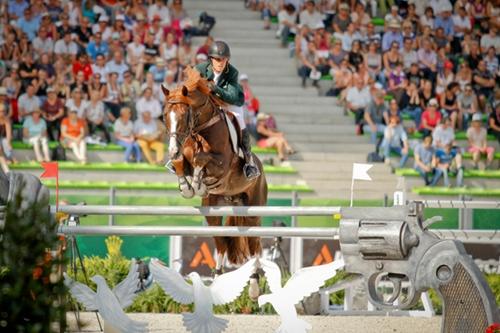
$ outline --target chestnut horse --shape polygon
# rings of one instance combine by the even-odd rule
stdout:
[[[186,79],[183,85],[171,91],[161,86],[166,98],[166,106],[164,112],[164,119],[169,136],[169,157],[178,177],[180,193],[186,198],[192,198],[195,194],[202,197],[202,206],[220,206],[224,205],[243,206],[262,206],[267,204],[267,184],[260,159],[253,157],[262,175],[252,180],[247,180],[243,172],[244,161],[232,147],[228,126],[223,111],[224,103],[210,93],[206,80],[194,69],[187,67],[184,71]],[[214,237],[218,255],[216,273],[220,273],[225,253],[231,264],[242,264],[252,256],[258,256],[261,252],[260,237]],[[228,216],[225,222],[226,226],[260,226],[260,217],[246,217]],[[222,226],[222,217],[206,217],[208,224],[212,226]]]

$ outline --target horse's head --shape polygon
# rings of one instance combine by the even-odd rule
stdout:
[[[164,122],[169,134],[169,158],[173,160],[178,158],[182,146],[187,138],[190,134],[193,127],[194,116],[193,111],[193,100],[187,96],[189,93],[186,85],[175,89],[171,92],[162,85],[162,90],[166,98],[166,104],[164,112]]]
[[[210,94],[206,79],[202,77],[198,71],[188,66],[183,73],[185,77],[183,85],[171,91],[162,86],[163,92],[166,98],[166,106],[164,112],[164,121],[170,137],[169,142],[169,159],[177,159],[182,146],[187,138],[198,124],[198,120],[200,117],[200,111],[203,107],[211,99]]]

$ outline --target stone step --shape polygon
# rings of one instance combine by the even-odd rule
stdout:
[[[262,95],[256,94],[263,105],[280,105],[284,106],[303,105],[305,106],[310,105],[319,106],[319,105],[332,107],[336,106],[334,103],[334,99],[329,98],[325,98],[314,96],[304,96],[300,95],[292,96],[277,96]]]
[[[261,66],[253,66],[246,64],[240,63],[236,60],[231,62],[238,68],[240,73],[245,73],[251,77],[286,77],[287,80],[292,76],[298,78],[297,70],[291,66],[268,67],[264,64]]]
[[[325,125],[323,124],[342,125],[349,126],[349,134],[351,134],[353,125],[351,121],[340,116],[325,114],[315,116],[306,114],[301,115],[297,115],[281,113],[276,113],[273,108],[269,113],[270,113],[277,119],[278,125],[279,130],[285,129],[287,124],[295,125],[298,124],[316,124]],[[267,108],[261,108],[262,111],[268,113]]]
[[[347,153],[366,154],[373,150],[373,145],[366,143],[361,143],[358,141],[352,140],[354,141],[348,144],[344,143],[336,143],[328,142],[330,143],[320,142],[321,143],[306,141],[298,141],[290,140],[293,146],[298,150],[302,152],[317,153],[315,152],[331,154],[343,153]]]
[[[263,86],[272,86],[295,87],[300,87],[300,79],[297,75],[292,75],[270,76],[272,75],[266,76],[251,76],[245,71],[241,70],[239,74],[244,73],[249,76],[249,81],[250,87]]]
[[[279,127],[284,133],[296,135],[302,134],[303,135],[308,135],[312,133],[317,136],[321,135],[321,136],[325,135],[329,137],[330,141],[334,141],[333,135],[334,136],[340,135],[345,136],[352,134],[352,125],[343,125],[324,123],[311,124],[309,123],[295,124],[284,122],[286,123],[279,123]]]
[[[300,87],[275,86],[256,86],[251,88],[256,96],[265,96],[276,97],[280,96],[291,97],[303,97],[318,98],[316,90],[310,89],[304,89]]]
[[[324,117],[333,116],[337,119],[343,119],[351,123],[355,122],[353,118],[344,116],[342,109],[334,105],[310,105],[301,103],[301,104],[290,105],[282,104],[273,104],[271,101],[270,104],[260,103],[263,105],[271,109],[273,114],[286,115],[293,117],[307,116],[310,117]]]
[[[246,38],[259,39],[259,38],[264,39],[275,39],[275,32],[267,30],[257,30],[239,29],[238,27],[234,27],[231,29],[222,29],[214,28],[213,35],[217,38],[219,38],[223,40],[232,39],[232,38],[237,39],[245,40]],[[229,18],[235,18],[235,16],[229,16]]]

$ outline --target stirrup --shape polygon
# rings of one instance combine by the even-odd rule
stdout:
[[[246,178],[249,180],[255,179],[261,175],[260,171],[255,165],[248,163],[244,165],[243,170]]]
[[[169,159],[165,165],[164,167],[171,173],[174,174],[176,173],[175,167],[172,164],[172,160]]]

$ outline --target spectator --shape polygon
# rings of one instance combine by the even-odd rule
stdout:
[[[8,13],[9,19],[14,20],[20,19],[23,15],[25,9],[29,7],[29,2],[22,0],[14,0],[8,2]]]
[[[100,82],[102,83],[106,83],[107,81],[108,74],[105,61],[105,57],[104,54],[98,54],[95,59],[95,63],[91,65],[92,69],[92,72],[95,76],[95,74],[99,74],[100,76]]]
[[[405,73],[403,71],[402,62],[397,62],[394,69],[390,71],[388,78],[388,91],[394,98],[397,102],[399,104],[401,100],[407,86],[407,82]]]
[[[371,18],[370,18],[369,14],[366,13],[364,4],[361,2],[356,2],[354,9],[350,16],[351,20],[359,29],[362,34],[366,34],[368,24],[371,22]]]
[[[244,108],[246,117],[245,118],[245,122],[248,128],[250,128],[253,133],[255,129],[256,119],[259,109],[259,101],[254,95],[250,86],[247,74],[242,73],[239,77],[239,82],[243,90],[244,96]]]
[[[86,50],[87,54],[91,57],[93,61],[96,61],[98,55],[102,55],[103,59],[108,55],[109,47],[107,43],[107,42],[102,40],[102,34],[100,33],[95,33],[92,40],[88,43]]]
[[[141,116],[144,112],[148,112],[151,117],[156,120],[162,115],[162,109],[158,99],[153,97],[153,90],[147,86],[143,91],[142,96],[136,103],[137,117],[142,120]]]
[[[19,115],[20,121],[29,116],[36,110],[40,109],[41,103],[39,99],[35,94],[36,89],[33,84],[29,84],[26,89],[26,92],[19,97],[18,103]]]
[[[348,57],[350,65],[357,71],[361,64],[365,65],[364,64],[364,59],[362,54],[361,53],[361,44],[360,40],[354,40],[352,43],[351,51],[349,53]]]
[[[403,115],[409,115],[415,123],[415,128],[420,128],[421,115],[422,111],[420,104],[420,97],[418,91],[417,86],[415,82],[409,81],[408,85],[401,99],[399,106]]]
[[[123,73],[127,71],[129,69],[128,65],[124,62],[123,57],[123,55],[121,51],[115,51],[113,54],[113,59],[107,62],[106,65],[106,71],[108,75],[115,73],[118,75],[117,78],[117,83],[122,85],[123,81]]]
[[[275,128],[268,126],[267,121],[270,116],[264,113],[259,113],[257,116],[257,123],[256,127],[257,135],[257,145],[262,148],[276,148],[277,150],[280,161],[282,163],[287,160],[289,155],[295,153],[295,152],[286,139],[283,132],[279,131]]]
[[[356,133],[360,136],[363,132],[362,126],[362,121],[364,117],[365,110],[368,106],[371,100],[370,92],[368,87],[364,85],[364,81],[358,78],[355,82],[355,85],[347,90],[346,100],[347,104],[347,109],[354,113],[355,117]]]
[[[125,107],[120,110],[120,117],[115,121],[113,129],[115,139],[117,144],[125,148],[125,160],[127,163],[132,162],[132,157],[138,163],[142,161],[141,149],[139,145],[135,139],[134,132],[134,125],[131,120],[131,111],[129,107]]]
[[[63,60],[67,63],[75,62],[76,56],[78,52],[78,46],[72,39],[72,32],[66,31],[61,39],[57,40],[54,46],[54,54],[59,58]]]
[[[89,19],[85,17],[82,17],[80,25],[77,26],[74,32],[75,33],[77,37],[74,41],[79,45],[79,50],[86,50],[88,45],[91,40],[93,34]]]
[[[36,33],[39,29],[40,21],[38,17],[34,17],[33,15],[31,6],[29,6],[24,9],[24,15],[18,20],[17,25],[17,26],[21,28],[19,29],[27,35],[29,41],[33,41],[36,37]]]
[[[51,85],[55,82],[56,76],[56,74],[54,66],[53,66],[51,57],[47,53],[43,53],[40,58],[36,66],[36,67],[38,71],[42,70],[46,72],[47,76],[47,82]]]
[[[68,116],[63,119],[61,123],[61,141],[64,147],[68,147],[72,149],[73,152],[78,161],[82,164],[86,164],[87,160],[87,155],[85,137],[85,129],[86,125],[84,120],[78,117],[77,110],[75,109],[68,109]]]
[[[459,88],[457,82],[451,82],[446,88],[445,92],[441,96],[441,101],[440,103],[442,111],[446,116],[450,117],[451,121],[451,125],[454,130],[457,126],[457,123],[460,119],[460,126],[461,124],[461,119],[462,115],[459,115],[459,111],[457,99],[457,92]]]
[[[455,133],[451,125],[451,121],[449,117],[445,116],[441,119],[440,125],[436,126],[436,127],[432,135],[433,139],[433,143],[436,149],[444,149],[449,143],[453,146],[457,145],[456,144],[455,139]]]
[[[139,118],[134,125],[134,133],[137,139],[137,142],[141,148],[143,154],[149,164],[163,165],[164,159],[164,144],[161,139],[162,133],[160,128],[156,119],[153,119],[151,112],[146,110],[140,114]],[[153,158],[151,150],[155,151],[157,158]]]
[[[433,90],[433,86],[431,81],[429,80],[423,80],[422,83],[422,87],[419,92],[420,99],[421,105],[421,107],[424,111],[431,99],[435,98],[435,94]]]
[[[454,28],[454,21],[451,14],[452,8],[449,4],[442,7],[440,13],[436,18],[434,22],[434,29],[442,28],[445,36],[447,40],[451,43],[453,39],[455,33]]]
[[[409,71],[405,72],[405,75],[408,82],[408,84],[413,83],[414,83],[416,88],[418,93],[418,88],[422,87],[423,85],[424,80],[424,76],[422,72],[421,72],[419,68],[418,63],[412,63],[410,67]]]
[[[323,23],[323,16],[320,12],[316,10],[315,6],[315,2],[311,0],[306,0],[305,7],[305,9],[300,12],[299,17],[299,21],[302,26],[306,25],[307,26],[311,28],[315,27],[322,23]]]
[[[386,164],[390,164],[390,153],[393,152],[402,157],[399,164],[399,168],[403,168],[408,160],[409,154],[409,149],[408,138],[406,133],[403,127],[400,123],[399,117],[395,116],[391,116],[389,120],[388,126],[384,130],[384,135],[383,140],[381,145],[384,156],[384,161]]]
[[[102,41],[103,40],[109,43],[110,40],[112,35],[112,30],[109,26],[109,18],[105,15],[101,15],[99,18],[98,22],[92,26],[92,31],[94,35],[100,33],[102,37]]]
[[[60,124],[61,120],[64,115],[64,103],[58,98],[56,90],[52,87],[47,88],[47,98],[43,104],[41,108],[42,116],[46,123],[48,138],[52,141],[58,141],[60,133]]]
[[[193,66],[194,64],[195,52],[192,46],[192,43],[191,38],[184,37],[178,51],[178,56],[180,64],[180,65],[184,67],[189,66]]]
[[[88,55],[82,52],[78,54],[77,62],[76,60],[72,65],[72,75],[77,76],[79,72],[82,72],[84,76],[84,80],[87,81],[89,80],[93,73],[92,66],[92,64],[90,63]]]
[[[384,30],[386,31],[391,28],[389,27],[390,23],[395,22],[399,24],[401,24],[403,20],[403,18],[399,15],[398,10],[399,12],[399,7],[396,5],[392,5],[390,9],[390,12],[385,15],[384,20]]]
[[[490,24],[489,33],[482,36],[480,40],[480,46],[482,53],[486,54],[489,48],[493,47],[496,51],[496,53],[500,53],[500,38],[498,35],[498,27],[494,24]]]
[[[85,75],[83,71],[79,71],[75,76],[75,82],[71,83],[69,87],[70,91],[74,91],[76,89],[80,90],[82,94],[82,98],[86,100],[88,99],[89,95],[89,89]]]
[[[173,32],[171,32],[166,35],[165,41],[166,42],[161,44],[159,49],[161,58],[167,61],[168,61],[174,58],[177,58],[178,54],[178,47],[176,43],[175,42],[175,36]]]
[[[455,77],[453,71],[453,64],[451,61],[447,60],[444,63],[444,70],[440,73],[437,76],[437,81],[436,88],[435,90],[437,95],[440,95],[444,93],[449,84],[455,82]]]
[[[346,32],[348,30],[348,26],[352,23],[351,20],[349,13],[350,9],[348,4],[342,2],[339,6],[339,10],[338,14],[333,17],[332,24],[333,32],[338,34],[342,34]],[[311,27],[315,27],[313,26],[309,25]]]
[[[378,51],[377,53],[377,46],[375,42],[370,42],[368,45],[368,52],[364,56],[365,65],[371,78],[376,81],[383,81],[382,68],[382,57]]]
[[[51,37],[49,39],[46,28],[42,27],[41,27],[38,32],[38,36],[33,40],[33,50],[35,53],[35,59],[36,59],[40,58],[42,54],[46,53],[51,57],[54,50],[54,43]]]
[[[9,118],[6,112],[6,107],[2,104],[0,104],[0,164],[4,172],[8,161],[14,161],[12,150],[12,137],[13,137],[11,120]]]
[[[21,57],[21,53],[19,45],[16,39],[16,34],[11,32],[12,33],[7,33],[3,45],[1,46],[0,57],[1,59],[6,62],[6,64],[11,66],[15,64],[17,65]]]
[[[473,78],[475,90],[478,97],[479,106],[481,110],[484,110],[489,102],[493,96],[493,93],[495,85],[495,80],[493,74],[488,71],[486,67],[486,62],[483,60],[479,61],[477,69],[473,72]]]
[[[104,103],[101,100],[100,93],[96,91],[93,91],[90,96],[90,100],[87,104],[85,112],[85,118],[87,122],[89,130],[89,134],[92,136],[96,135],[97,130],[101,130],[103,132],[106,143],[110,143],[111,139],[110,135],[105,123],[106,119]]]
[[[136,114],[135,103],[139,98],[141,94],[141,88],[139,83],[133,76],[131,71],[126,71],[124,74],[124,81],[121,87],[122,104],[130,109],[134,120],[136,118]]]
[[[500,143],[500,103],[496,105],[495,110],[494,112],[490,113],[488,121],[489,127],[489,132],[496,137],[498,142]]]
[[[482,114],[477,113],[472,116],[472,123],[471,127],[467,131],[467,137],[469,145],[468,151],[472,154],[474,167],[477,169],[481,154],[486,154],[487,160],[485,168],[489,168],[493,161],[494,157],[494,147],[488,146],[487,139],[487,133],[486,129],[482,125]]]
[[[119,113],[121,108],[121,102],[122,98],[119,84],[118,83],[118,72],[111,72],[109,75],[109,82],[103,86],[101,95],[103,98],[104,103],[108,111],[108,116],[112,122],[119,117]]]
[[[393,42],[391,46],[390,50],[384,53],[383,57],[384,73],[384,83],[390,76],[392,71],[396,68],[398,64],[403,62],[403,59],[399,51],[400,46],[397,42]]]
[[[77,88],[72,91],[71,98],[66,101],[65,105],[66,109],[70,112],[73,111],[77,112],[77,115],[79,119],[85,119],[85,111],[87,107],[87,101],[82,97],[84,97],[83,92],[79,89]]]
[[[424,136],[431,135],[435,127],[440,123],[442,116],[438,109],[439,105],[436,99],[433,98],[429,101],[427,109],[422,113],[420,130]]]
[[[363,129],[371,134],[371,143],[375,144],[377,141],[377,134],[382,133],[383,135],[385,128],[384,113],[388,113],[387,105],[385,104],[384,97],[383,93],[377,92],[368,106],[364,113],[364,119],[366,124]]]
[[[12,118],[12,115],[11,102],[8,97],[8,93],[6,88],[2,86],[0,86],[0,105],[3,105],[5,114],[6,114],[8,118]]]
[[[167,26],[171,24],[170,17],[170,13],[169,8],[165,5],[166,1],[164,0],[154,0],[154,4],[150,5],[147,11],[147,16],[149,21],[154,21],[152,20],[156,17],[160,17],[161,19],[161,23],[163,26]]]
[[[437,56],[436,52],[432,49],[432,45],[430,39],[424,39],[422,43],[422,47],[418,50],[417,54],[420,67],[423,72],[426,79],[433,81],[435,81],[437,73]]]
[[[411,70],[411,66],[414,64],[417,64],[417,70],[418,68],[418,58],[416,50],[414,48],[414,44],[412,40],[412,39],[408,38],[404,38],[403,45],[403,47],[400,52],[402,58],[403,66],[404,70],[407,71]]]
[[[464,39],[464,35],[472,32],[472,28],[471,21],[467,14],[466,8],[463,5],[458,8],[457,14],[453,16],[454,36],[452,43],[452,53],[458,54],[462,52],[462,48],[461,43]]]
[[[278,12],[278,23],[279,21],[278,28],[276,34],[281,40],[281,46],[285,48],[288,44],[288,40],[291,36],[295,36],[297,32],[296,28],[297,16],[296,9],[294,5],[288,2],[283,8],[283,9]]]
[[[47,133],[47,129],[45,121],[41,116],[40,110],[35,110],[32,114],[32,116],[25,119],[23,123],[23,138],[25,142],[33,146],[37,162],[46,162],[50,161],[49,150],[48,146]]]
[[[299,55],[299,59],[301,64],[298,70],[299,75],[302,79],[302,87],[305,88],[306,86],[307,79],[310,78],[313,80],[313,85],[316,87],[321,76],[320,60],[316,52],[316,45],[312,42],[308,42],[307,49],[304,53]]]
[[[499,61],[494,47],[492,46],[490,47],[489,47],[486,55],[484,58],[486,65],[487,70],[491,73],[498,73],[499,65]]]
[[[394,20],[390,22],[388,26],[389,30],[383,35],[382,42],[382,51],[384,52],[388,51],[392,46],[393,48],[394,43],[397,43],[398,47],[398,48],[403,45],[403,38],[400,29],[400,23],[396,20]]]
[[[432,144],[432,136],[425,136],[422,142],[415,147],[414,152],[414,168],[420,175],[424,180],[426,186],[430,185],[431,181],[429,178],[429,174],[435,172],[436,159],[435,158],[435,150]]]
[[[459,114],[462,117],[458,119],[458,128],[467,128],[470,122],[472,117],[475,113],[479,112],[477,98],[470,84],[467,84],[463,90],[463,91],[458,94],[457,99]]]
[[[155,65],[154,65],[149,68],[149,72],[152,73],[154,80],[156,83],[160,83],[164,81],[165,77],[167,71],[165,62],[162,58],[158,57],[156,60]]]
[[[452,170],[456,172],[456,186],[459,187],[463,186],[463,175],[462,158],[458,149],[453,147],[452,143],[446,145],[444,149],[438,149],[436,152],[436,167],[434,177],[430,185],[435,186],[438,182],[442,175],[444,178],[444,187],[450,187],[449,178],[449,174]]]
[[[31,53],[28,53],[22,57],[22,60],[19,66],[19,75],[21,79],[23,88],[26,89],[29,84],[31,84],[32,80],[37,78],[38,74],[38,71],[33,60]]]

